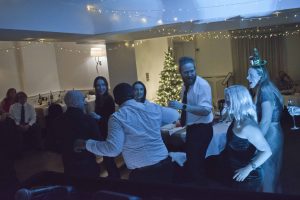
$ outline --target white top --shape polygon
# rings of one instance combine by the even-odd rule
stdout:
[[[36,124],[36,114],[35,110],[33,106],[26,102],[24,105],[25,115],[25,121],[26,125],[28,123],[31,127],[35,122]],[[15,121],[16,125],[20,125],[21,118],[21,114],[22,104],[18,103],[14,103],[16,104],[11,105],[9,112],[10,117]]]
[[[204,79],[198,76],[197,75],[195,83],[192,86],[191,85],[187,94],[187,103],[188,105],[199,106],[204,106],[210,108],[212,108],[212,99],[211,88],[208,82]],[[213,119],[213,115],[212,110],[209,115],[206,116],[196,115],[190,112],[185,112],[187,113],[186,118],[186,124],[189,125],[201,123],[208,123],[212,122]],[[184,89],[185,91],[185,86],[183,86],[183,88],[181,96],[183,97]]]
[[[128,169],[134,169],[152,165],[157,163],[164,159],[168,156],[168,152],[162,139],[160,129],[162,123],[171,123],[177,120],[177,116],[167,113],[171,110],[150,102],[145,104],[137,102],[134,100],[129,100],[121,105],[120,109],[111,116],[108,123],[108,136],[106,141],[102,141],[88,140],[86,144],[87,150],[97,155],[114,157],[122,152],[124,160]]]

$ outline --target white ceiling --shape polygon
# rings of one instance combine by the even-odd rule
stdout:
[[[190,0],[88,0],[0,0],[0,40],[5,41],[45,39],[49,41],[69,41],[86,42],[103,41],[108,42],[143,39],[156,37],[199,32],[217,30],[228,30],[271,25],[293,23],[300,22],[300,0]]]

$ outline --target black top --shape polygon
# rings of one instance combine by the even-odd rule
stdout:
[[[89,177],[94,178],[99,176],[100,170],[99,166],[96,162],[95,157],[91,152],[85,151],[78,153],[74,152],[74,143],[76,139],[85,139],[83,140],[91,139],[100,140],[100,133],[99,129],[95,120],[88,115],[84,114],[81,109],[69,107],[66,112],[55,120],[55,133],[61,137],[62,145],[62,153],[64,168],[64,170],[67,175],[83,177]]]
[[[256,149],[254,145],[253,145],[246,139],[241,138],[234,134],[233,129],[232,131],[234,123],[232,123],[229,127],[227,133],[227,141],[226,148],[228,155],[230,166],[233,170],[239,169],[248,165],[253,158],[254,158],[256,151]]]
[[[107,95],[105,96],[98,96],[96,97],[95,106],[95,113],[101,116],[101,118],[98,123],[102,134],[101,135],[101,140],[106,140],[106,139],[108,132],[108,122],[110,115],[114,113],[115,111],[115,105],[113,97],[111,95]]]

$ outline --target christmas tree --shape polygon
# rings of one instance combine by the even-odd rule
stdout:
[[[180,96],[182,84],[182,80],[178,70],[178,68],[173,57],[173,51],[170,47],[166,53],[165,51],[165,56],[164,67],[160,75],[159,88],[157,92],[157,98],[156,103],[157,103],[163,106],[167,106],[169,101],[171,100],[175,100],[180,101]]]

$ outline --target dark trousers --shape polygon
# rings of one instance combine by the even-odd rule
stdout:
[[[120,173],[115,161],[115,158],[113,157],[108,157],[104,156],[103,158],[103,162],[105,166],[108,173],[108,178],[120,178]]]
[[[31,148],[40,149],[42,148],[42,144],[41,131],[40,126],[35,123],[26,131],[21,130],[18,126],[16,126],[15,131],[15,135],[17,139],[18,147],[19,151],[22,152],[22,150],[31,149]]]
[[[169,183],[171,183],[173,178],[173,165],[172,161],[170,157],[167,157],[167,158],[163,160],[158,163],[153,165],[135,169],[131,172],[129,176],[129,180],[144,182]]]
[[[201,183],[205,182],[206,178],[205,173],[205,158],[207,149],[213,136],[213,130],[212,125],[211,123],[207,124],[203,124],[201,123],[199,124],[195,124],[187,126],[186,133],[186,150],[187,160],[185,166],[187,178],[187,181],[192,182],[197,182]]]

